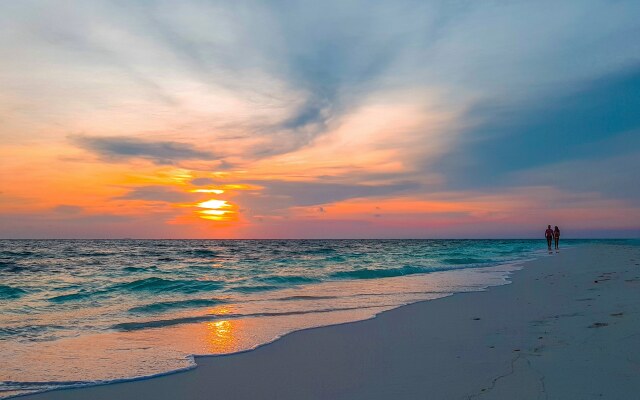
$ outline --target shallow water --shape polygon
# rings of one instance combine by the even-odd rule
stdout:
[[[532,257],[544,247],[543,241],[515,240],[102,240],[6,240],[0,242],[0,354],[4,362],[0,366],[0,397],[90,382],[119,380],[164,373],[195,366],[191,354],[219,354],[251,349],[295,330],[369,318],[380,312],[410,303],[503,284],[516,263]]]

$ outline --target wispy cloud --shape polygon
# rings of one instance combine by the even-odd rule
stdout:
[[[581,169],[573,169],[569,161],[588,160],[594,163],[604,158],[637,151],[640,128],[640,65],[594,78],[523,100],[507,103],[502,100],[485,102],[472,108],[463,118],[468,120],[468,127],[458,133],[457,144],[437,163],[437,167],[446,177],[452,188],[467,188],[512,185],[519,183],[504,178],[518,172],[556,164],[562,169],[556,172],[564,176],[570,173],[581,175]]]
[[[71,136],[72,141],[78,146],[94,153],[106,160],[115,162],[120,161],[125,161],[137,158],[149,160],[157,164],[173,164],[180,161],[187,160],[215,160],[215,156],[213,153],[197,149],[193,146],[188,144],[178,142],[166,141],[153,141],[127,137],[101,137],[79,136]]]
[[[331,183],[323,182],[267,181],[251,181],[247,183],[260,186],[260,190],[249,191],[240,195],[239,200],[252,214],[266,215],[280,214],[291,208],[322,205],[350,199],[386,197],[393,195],[405,194],[418,191],[421,187],[420,183],[410,181],[376,185]]]
[[[189,195],[189,194],[174,188],[166,186],[155,186],[145,186],[133,188],[125,194],[116,198],[119,200],[135,200],[152,201],[172,203],[188,202],[193,200],[193,195]]]
[[[190,183],[196,186],[201,186],[210,185],[215,183],[215,180],[210,178],[203,177],[201,178],[196,178],[192,180],[191,181]]]

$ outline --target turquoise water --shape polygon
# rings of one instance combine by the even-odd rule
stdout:
[[[369,318],[380,312],[406,304],[505,283],[515,263],[547,252],[544,240],[142,240],[3,240],[0,245],[0,355],[4,361],[0,367],[0,397],[59,387],[148,376],[194,367],[193,354],[219,354],[251,349],[295,330]],[[573,241],[572,246],[586,241]]]

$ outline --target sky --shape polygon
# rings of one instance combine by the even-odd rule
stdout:
[[[640,1],[467,1],[359,0],[283,1],[19,0],[0,3],[0,238],[541,238],[547,225],[559,225],[564,237],[640,238]]]

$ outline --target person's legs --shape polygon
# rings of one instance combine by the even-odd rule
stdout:
[[[547,237],[548,250],[551,250],[552,239],[549,237],[548,239]]]
[[[559,238],[555,238],[555,248],[556,250],[559,249]]]

